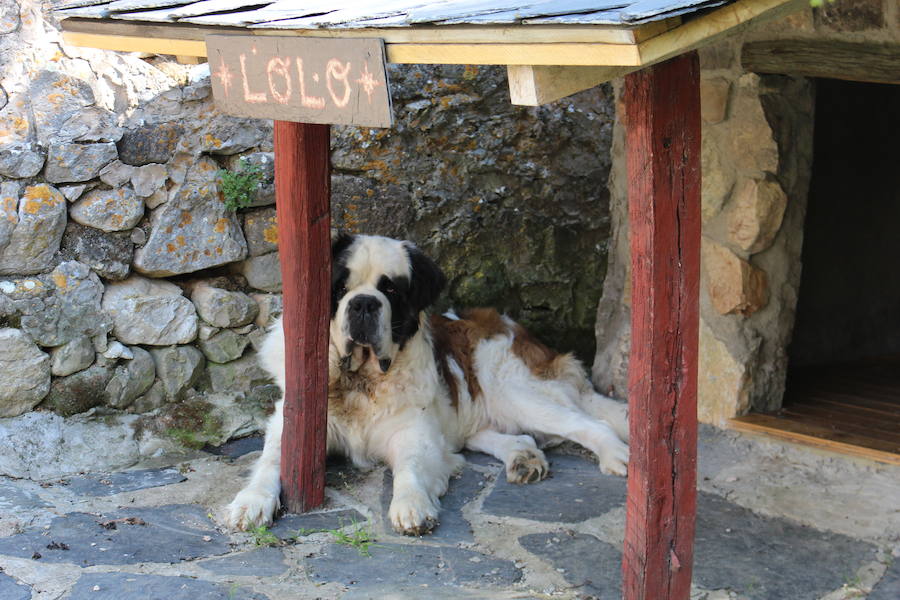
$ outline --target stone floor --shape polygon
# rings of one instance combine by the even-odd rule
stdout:
[[[231,534],[218,526],[223,508],[239,487],[262,442],[254,437],[214,449],[120,473],[92,474],[41,482],[0,478],[0,600],[174,600],[401,599],[619,598],[621,549],[624,521],[625,479],[601,475],[595,465],[573,448],[550,453],[552,477],[529,487],[507,484],[499,462],[475,453],[444,498],[440,527],[422,539],[397,536],[385,525],[391,478],[382,468],[365,473],[337,463],[328,468],[328,505],[314,514],[282,516],[272,528],[250,534]],[[704,428],[702,434],[693,599],[838,600],[853,598],[900,599],[900,511],[900,470]]]

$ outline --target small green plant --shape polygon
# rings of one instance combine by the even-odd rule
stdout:
[[[368,524],[362,524],[352,521],[353,529],[348,532],[341,528],[329,531],[335,543],[349,546],[355,548],[361,556],[369,557],[371,556],[369,548],[375,544],[375,538]]]
[[[352,547],[356,549],[361,556],[367,557],[371,556],[369,548],[375,545],[376,540],[368,522],[363,524],[354,520],[351,522],[352,528],[350,531],[344,531],[345,526],[342,520],[340,527],[333,529],[317,529],[303,528],[297,531],[294,540],[309,535],[317,533],[329,533],[334,543]]]
[[[810,0],[810,6],[815,8],[822,7],[826,2],[830,2],[832,3],[836,0]]]
[[[248,530],[248,533],[253,536],[253,541],[256,546],[272,546],[280,543],[280,539],[264,525]]]
[[[173,427],[165,430],[165,434],[174,439],[184,447],[192,449],[200,449],[208,442],[219,438],[222,434],[221,428],[222,426],[221,420],[217,417],[207,413],[202,416],[202,425],[198,430],[194,430],[178,427]]]
[[[256,197],[263,178],[261,165],[252,164],[241,158],[239,162],[239,168],[236,172],[222,169],[216,172],[220,179],[221,190],[226,208],[233,210],[248,207]]]

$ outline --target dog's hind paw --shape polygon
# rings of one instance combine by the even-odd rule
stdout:
[[[534,483],[545,478],[549,471],[549,467],[544,455],[540,450],[534,449],[517,450],[511,461],[507,463],[506,471],[507,475],[507,481],[511,483],[518,484]]]
[[[226,520],[226,525],[232,529],[244,531],[271,524],[276,510],[280,507],[280,502],[277,494],[273,495],[264,491],[248,487],[239,492],[227,509]]]

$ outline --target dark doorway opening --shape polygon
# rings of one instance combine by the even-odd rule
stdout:
[[[789,363],[786,392],[779,418],[812,435],[900,455],[900,149],[900,86],[832,80],[817,80],[814,155],[802,254],[803,267],[793,339],[788,351]]]

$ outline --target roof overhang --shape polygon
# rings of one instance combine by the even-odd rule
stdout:
[[[509,67],[511,91],[514,103],[534,105],[550,101],[681,54],[759,22],[795,12],[809,0],[738,0],[729,4],[687,17],[672,17],[631,27],[573,24],[538,25],[534,24],[496,25],[413,25],[402,27],[278,29],[132,21],[117,19],[65,18],[62,23],[64,41],[71,45],[122,51],[132,51],[188,57],[206,57],[205,36],[212,34],[235,34],[267,36],[352,37],[379,38],[385,42],[386,60],[390,63],[431,64],[502,65]]]

